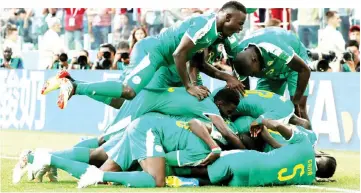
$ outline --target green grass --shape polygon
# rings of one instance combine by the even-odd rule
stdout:
[[[1,180],[0,187],[0,192],[126,192],[138,192],[142,191],[153,192],[166,192],[170,191],[175,192],[229,192],[227,191],[236,192],[310,192],[331,191],[326,189],[321,190],[305,188],[301,188],[293,186],[273,187],[253,187],[249,188],[241,187],[237,188],[229,187],[218,187],[212,186],[189,188],[157,188],[145,189],[125,188],[121,186],[111,186],[103,185],[93,186],[80,190],[76,189],[76,184],[77,180],[65,172],[59,170],[59,183],[51,183],[45,178],[43,183],[28,182],[25,175],[20,184],[14,185],[11,183],[12,169],[16,163],[16,160],[4,158],[1,158],[0,166]],[[54,150],[59,150],[69,148],[79,141],[81,135],[58,133],[28,131],[0,130],[0,156],[18,157],[19,152],[24,149],[45,148],[50,148]],[[345,189],[360,190],[360,156],[359,152],[334,151],[330,151],[324,150],[336,157],[338,166],[334,178],[338,182],[328,183],[316,183],[315,185],[319,187],[332,188],[340,188]]]

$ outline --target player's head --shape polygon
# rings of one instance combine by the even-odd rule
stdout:
[[[229,117],[236,109],[240,101],[240,95],[239,91],[227,88],[223,88],[225,89],[221,89],[219,92],[218,91],[214,97],[214,102],[220,111],[221,115],[225,117]]]
[[[244,22],[245,22],[246,16],[246,8],[244,5],[237,1],[230,1],[226,3],[225,3],[219,11],[217,15],[217,28],[218,32],[221,32],[222,37],[228,37],[235,33],[242,31]]]
[[[323,178],[331,178],[334,174],[337,166],[336,159],[330,155],[323,152],[317,152],[315,157],[317,166],[316,177]]]
[[[243,51],[237,54],[236,58],[232,61],[232,63],[237,73],[242,76],[253,76],[261,71],[261,65],[262,59],[260,53],[260,52],[256,46],[252,45],[248,47]]]
[[[12,48],[10,47],[6,47],[3,52],[4,59],[7,61],[10,61],[11,58],[13,53],[12,50]]]

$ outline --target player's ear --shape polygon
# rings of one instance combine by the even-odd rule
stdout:
[[[227,12],[225,20],[226,22],[230,22],[232,16],[229,12],[228,14]]]

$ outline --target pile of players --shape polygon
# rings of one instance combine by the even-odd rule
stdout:
[[[76,95],[84,95],[120,110],[117,116],[100,137],[84,140],[68,150],[51,152],[43,151],[28,151],[22,156],[13,173],[13,183],[19,183],[24,166],[32,164],[28,174],[30,180],[41,181],[46,172],[51,181],[57,181],[57,167],[79,179],[77,187],[81,188],[98,183],[108,183],[119,184],[131,187],[173,187],[207,185],[252,186],[306,184],[312,184],[316,178],[331,178],[336,170],[336,160],[332,156],[314,149],[317,138],[308,119],[305,109],[307,98],[307,90],[310,71],[307,65],[309,61],[305,48],[295,35],[280,28],[269,28],[256,31],[240,42],[235,33],[241,31],[248,10],[238,1],[229,1],[216,13],[192,17],[167,29],[157,36],[146,38],[137,43],[132,52],[129,68],[119,81],[87,82],[75,79],[66,71],[62,71],[45,83],[42,94],[59,89],[58,107],[65,108],[70,98]],[[231,75],[212,66],[213,56],[218,55],[217,44],[224,44],[233,71]],[[200,71],[211,77],[226,81],[226,86],[210,92],[201,82]],[[241,80],[248,76],[260,77],[256,90],[245,90]],[[283,96],[287,84],[291,101]]]

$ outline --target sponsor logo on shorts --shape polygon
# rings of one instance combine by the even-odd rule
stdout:
[[[162,146],[158,145],[156,145],[155,148],[156,151],[159,152],[163,152],[163,150]]]
[[[141,80],[142,79],[138,76],[136,76],[132,78],[132,82],[135,84],[140,84]]]

